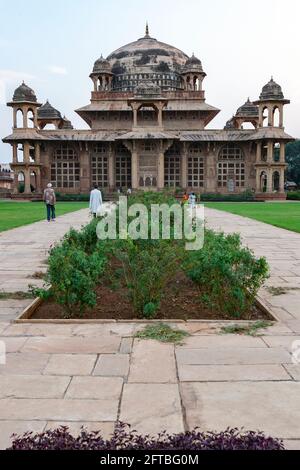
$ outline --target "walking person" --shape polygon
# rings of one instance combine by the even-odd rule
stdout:
[[[97,214],[100,210],[103,202],[102,200],[102,196],[101,192],[96,184],[95,184],[93,189],[90,194],[90,199],[89,208],[92,215],[96,218],[97,216]]]
[[[49,183],[44,191],[44,201],[46,205],[47,211],[47,219],[49,223],[51,219],[54,222],[56,218],[55,214],[55,210],[56,198],[54,190],[51,183]]]
[[[189,204],[192,209],[195,209],[196,207],[196,203],[197,199],[195,194],[193,191],[189,196]]]
[[[185,190],[183,197],[182,196],[182,200],[181,205],[183,206],[187,204],[189,201],[189,196]]]

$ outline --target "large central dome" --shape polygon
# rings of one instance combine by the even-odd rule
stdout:
[[[159,41],[149,36],[147,27],[145,36],[133,42],[121,47],[109,55],[107,59],[111,67],[111,72],[115,75],[114,84],[114,90],[132,90],[143,81],[147,81],[151,80],[162,88],[181,89],[181,84],[180,75],[189,57],[182,51],[172,46]]]

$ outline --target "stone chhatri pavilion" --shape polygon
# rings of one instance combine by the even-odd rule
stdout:
[[[12,101],[7,104],[13,109],[13,133],[2,140],[12,145],[13,161],[11,166],[14,171],[14,195],[17,196],[20,181],[24,183],[24,197],[37,197],[50,180],[60,193],[87,193],[95,182],[108,193],[118,188],[146,189],[181,188],[198,192],[239,193],[249,189],[254,191],[259,199],[284,198],[285,146],[293,138],[285,133],[283,125],[283,107],[290,102],[285,99],[280,86],[272,79],[263,87],[259,100],[252,102],[248,100],[227,123],[223,130],[206,130],[207,126],[220,111],[206,102],[203,81],[206,76],[200,60],[193,55],[189,57],[178,49],[150,37],[147,25],[145,36],[116,50],[105,59],[101,56],[95,63],[90,77],[93,84],[90,104],[75,111],[89,126],[90,130],[75,130],[70,122],[47,101],[43,106],[38,102],[34,91],[24,83],[16,89]],[[17,122],[20,113],[21,123]]]

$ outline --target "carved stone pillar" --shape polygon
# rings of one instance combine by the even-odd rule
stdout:
[[[36,170],[36,190],[37,192],[41,192],[42,191],[41,182],[41,169],[38,167]]]
[[[181,184],[182,188],[186,189],[188,185],[187,178],[188,157],[188,150],[187,145],[184,141],[183,146],[183,150],[181,162]]]
[[[18,193],[18,188],[19,184],[18,177],[18,173],[16,169],[14,169],[14,176],[13,189],[13,193],[16,194]]]
[[[262,142],[258,142],[257,145],[256,158],[256,162],[259,163],[261,162],[262,152]]]
[[[29,164],[30,162],[30,146],[28,142],[25,142],[23,146],[24,162],[25,164]]]
[[[115,153],[112,144],[110,144],[108,158],[108,182],[110,190],[112,190],[115,186]]]
[[[13,110],[13,127],[16,128],[17,128],[17,110],[15,107]]]
[[[285,163],[285,145],[282,141],[281,143],[280,148],[280,163]]]
[[[160,148],[158,156],[158,178],[157,183],[158,189],[163,189],[164,187],[164,153],[163,148]]]
[[[284,193],[285,191],[284,184],[285,186],[285,171],[283,167],[281,170],[280,168],[280,174],[279,189],[280,193]]]
[[[256,170],[256,192],[258,193],[262,191],[261,188],[261,170],[262,169],[258,168]]]
[[[40,145],[39,143],[35,143],[35,162],[36,164],[40,164]]]
[[[130,149],[131,153],[131,171],[132,189],[138,189],[139,186],[138,181],[138,155],[137,146],[135,141],[134,141],[130,144],[126,144],[127,148]]]
[[[17,158],[17,145],[19,144],[14,143],[13,145],[12,143],[13,157],[13,164],[18,163]]]
[[[269,194],[273,192],[273,172],[271,168],[270,167],[267,171],[267,193],[269,193]]]
[[[273,154],[274,146],[273,142],[268,142],[268,150],[267,159],[268,163],[273,163]]]
[[[23,128],[27,128],[27,118],[28,110],[29,109],[25,108],[23,110]]]
[[[29,168],[28,167],[24,169],[24,179],[25,177],[24,186],[24,193],[26,194],[30,194],[31,192],[30,177],[30,173],[31,173]]]

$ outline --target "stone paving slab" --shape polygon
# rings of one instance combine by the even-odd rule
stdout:
[[[52,354],[46,367],[44,370],[44,374],[49,375],[68,375],[73,376],[90,375],[94,368],[97,359],[97,355],[89,354]]]
[[[286,370],[295,381],[300,381],[300,363],[298,364],[285,364],[284,366]]]
[[[123,338],[120,345],[120,351],[119,349],[120,354],[129,354],[132,352],[133,340],[133,339],[129,337],[127,338]]]
[[[293,333],[300,334],[300,320],[290,320],[292,321],[288,321],[287,324],[288,327]]]
[[[33,421],[27,420],[29,421],[12,420],[6,421],[8,420],[0,420],[0,430],[1,428],[0,437],[0,450],[4,450],[11,446],[12,439],[11,438],[12,434],[22,435],[26,432],[31,432],[38,433],[43,431],[46,425],[46,421]]]
[[[33,420],[50,421],[97,421],[116,421],[118,409],[118,400],[80,399],[16,399],[10,398],[0,400],[0,415],[3,420],[14,420],[29,421]]]
[[[221,348],[262,348],[266,346],[262,339],[257,337],[244,336],[240,335],[221,335],[217,336],[192,336],[185,339],[183,344],[178,348],[179,350],[184,349]]]
[[[94,370],[93,375],[97,376],[116,377],[127,377],[129,369],[129,354],[105,354],[100,356]]]
[[[179,365],[184,364],[212,365],[249,364],[270,364],[287,363],[291,361],[291,355],[286,351],[280,348],[221,348],[217,349],[177,349],[176,354],[177,360]]]
[[[149,433],[153,435],[165,430],[171,433],[178,432],[182,432],[184,428],[178,384],[125,384],[122,398],[120,418],[121,422],[130,423],[139,433]]]
[[[15,353],[20,352],[20,351],[24,345],[26,343],[27,339],[26,337],[0,337],[0,342],[2,342],[5,344],[5,348],[7,353]]]
[[[204,365],[205,366],[191,365],[179,365],[178,373],[180,382],[216,382],[251,381],[285,381],[292,379],[283,366],[279,365],[214,365],[210,366]]]
[[[286,450],[289,451],[295,451],[300,450],[300,440],[286,440],[288,439],[284,440],[284,445]]]
[[[300,336],[279,336],[265,337],[264,340],[267,345],[272,348],[276,348],[281,347],[287,349],[288,351],[292,351],[293,343],[294,345],[295,341],[299,341],[299,346],[300,344]]]
[[[263,430],[268,434],[276,437],[288,439],[299,438],[300,434],[300,410],[299,404],[300,382],[240,382],[238,383],[197,383],[181,384],[182,398],[189,429],[199,426],[203,429],[220,431],[225,429],[229,426],[243,428],[250,430]]]
[[[11,397],[16,398],[63,398],[65,392],[71,380],[71,377],[58,377],[26,375],[7,375],[1,377],[0,398],[7,398]]]
[[[70,385],[66,394],[67,399],[71,398],[90,399],[104,400],[119,401],[121,395],[123,384],[123,379],[118,377],[74,377],[72,380]]]
[[[134,340],[132,356],[128,381],[136,383],[177,383],[175,358],[174,353],[174,345],[159,343],[155,341],[146,341]]]
[[[23,349],[24,352],[53,353],[52,354],[66,353],[73,354],[79,354],[83,353],[88,354],[113,353],[118,351],[121,339],[113,335],[109,336],[103,336],[100,338],[88,338],[90,339],[75,337],[37,337],[29,338]]]
[[[50,358],[48,354],[21,353],[20,353],[10,353],[6,355],[6,364],[0,364],[0,375],[37,375],[42,374],[43,371]],[[0,418],[1,420],[1,413]]]
[[[24,299],[20,300],[16,299],[8,299],[4,300],[0,300],[0,313],[2,309],[9,308],[24,309],[32,302],[32,299]]]
[[[68,337],[72,336],[74,325],[60,324],[48,324],[43,323],[41,324],[29,324],[25,326],[26,330],[26,336],[61,336]],[[13,327],[19,325],[13,325],[7,330],[7,334],[14,331]]]

